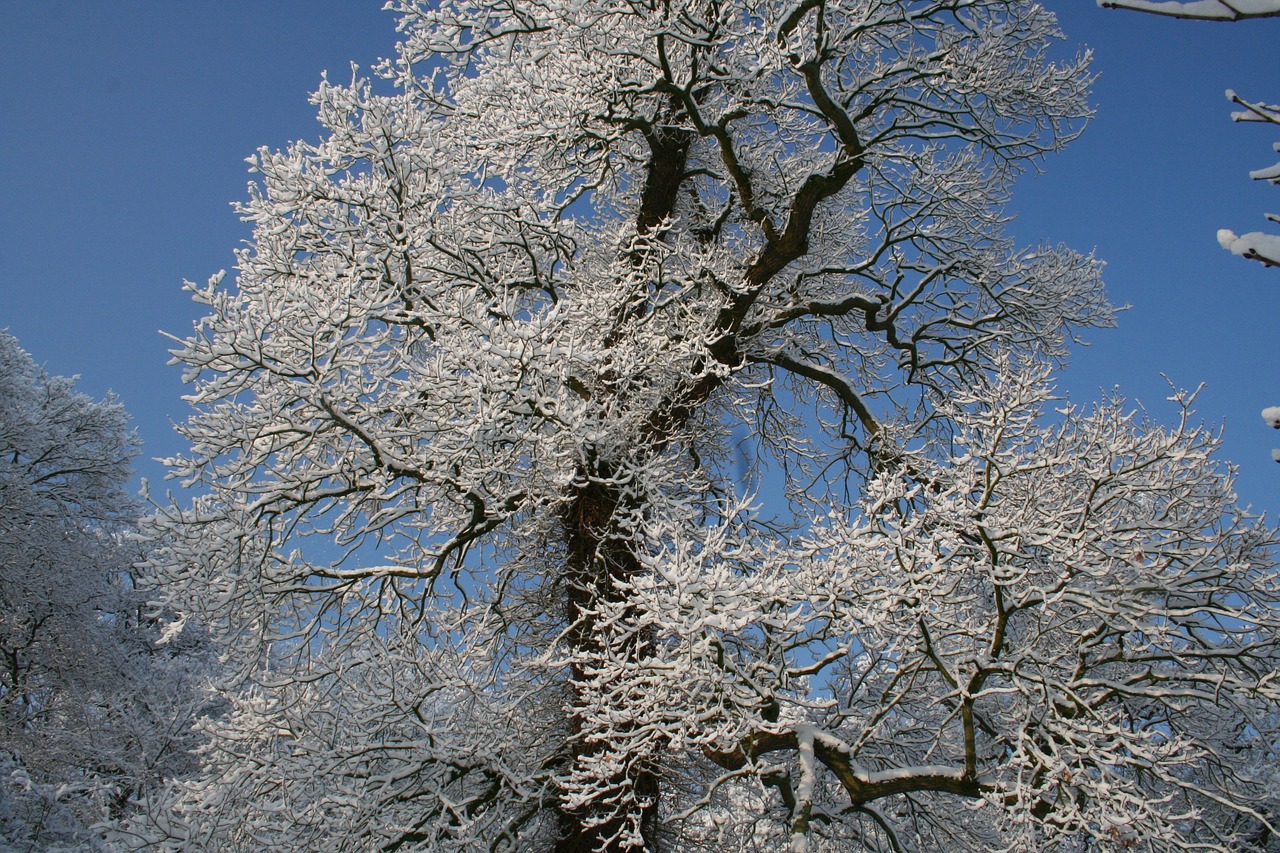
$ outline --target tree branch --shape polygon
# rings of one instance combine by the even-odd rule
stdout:
[[[1275,0],[1190,0],[1183,2],[1176,0],[1099,0],[1099,7],[1110,9],[1125,9],[1181,19],[1226,22],[1275,17],[1280,16],[1280,3]]]

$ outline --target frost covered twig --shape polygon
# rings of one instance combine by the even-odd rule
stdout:
[[[1276,0],[1098,0],[1099,5],[1105,8],[1127,9],[1183,19],[1221,21],[1233,21],[1280,16],[1280,2]]]

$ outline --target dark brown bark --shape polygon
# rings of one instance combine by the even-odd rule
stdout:
[[[976,798],[982,795],[984,789],[971,769],[958,773],[936,771],[932,768],[922,768],[920,772],[900,775],[892,774],[863,778],[855,770],[849,755],[817,740],[813,745],[815,757],[839,780],[853,806],[858,807],[879,799],[899,794],[931,791],[949,793],[968,798]],[[768,753],[779,751],[799,751],[799,739],[794,732],[761,732],[745,738],[736,750],[723,752],[708,749],[704,751],[706,757],[725,769],[736,770]]]
[[[569,646],[589,657],[607,653],[640,662],[654,653],[651,633],[618,634],[614,625],[602,625],[596,614],[600,606],[624,604],[628,593],[619,584],[633,578],[643,570],[629,543],[617,534],[616,523],[620,513],[629,509],[622,505],[618,488],[609,483],[612,472],[604,465],[596,465],[596,470],[585,473],[562,517],[567,553],[565,583]],[[600,851],[653,850],[658,824],[659,775],[654,761],[641,752],[613,778],[600,780],[606,786],[629,791],[640,805],[639,823],[644,843],[642,849],[618,841],[627,822],[637,816],[620,813],[614,805],[607,803],[572,809],[561,806],[559,813],[560,835],[555,848],[558,853],[593,853]],[[582,713],[574,713],[570,720],[570,763],[575,763],[603,748],[584,737],[589,734]],[[591,674],[575,663],[570,674],[571,703],[575,710],[586,707]],[[630,609],[624,609],[622,625],[632,622]]]
[[[595,615],[598,605],[623,603],[627,594],[619,589],[619,582],[631,579],[643,570],[628,541],[618,534],[616,523],[622,510],[620,489],[610,484],[613,472],[606,462],[596,460],[589,470],[582,470],[561,521],[567,548],[565,575],[567,640],[571,648],[590,657],[603,652],[608,644],[610,653],[639,661],[653,653],[652,635],[641,633],[623,637],[615,635],[611,626],[602,626]],[[644,129],[651,153],[637,216],[637,233],[642,235],[652,231],[673,212],[680,187],[685,178],[688,152],[695,134],[679,128],[655,126]],[[621,814],[607,804],[575,809],[559,808],[560,836],[554,849],[559,853],[586,853],[636,850],[617,841],[626,822],[637,816]],[[629,791],[640,806],[639,822],[645,850],[654,850],[658,824],[659,775],[655,763],[642,753],[615,778],[600,781],[607,786]],[[612,345],[630,321],[643,315],[651,299],[646,289],[622,306],[605,346]],[[570,719],[571,744],[569,758],[572,764],[600,750],[602,746],[586,741],[582,714],[576,713]],[[569,687],[573,709],[586,707],[589,675],[576,665],[571,669]],[[605,386],[598,393],[610,393],[608,377],[603,377]]]
[[[643,234],[653,229],[673,212],[679,189],[686,175],[685,170],[689,148],[695,136],[691,130],[673,127],[654,127],[645,134],[650,146],[651,156],[637,218],[637,232]]]

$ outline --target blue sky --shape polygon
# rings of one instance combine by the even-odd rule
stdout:
[[[394,18],[373,2],[350,0],[0,0],[0,321],[50,373],[81,376],[81,389],[98,397],[113,388],[132,414],[145,447],[139,473],[158,481],[164,471],[149,459],[181,448],[168,422],[185,417],[179,369],[166,366],[167,344],[158,329],[185,336],[198,312],[179,286],[233,265],[231,251],[249,235],[229,206],[246,195],[246,158],[257,148],[320,135],[307,97],[324,69],[344,80],[352,60],[365,67],[394,49]],[[1092,333],[1059,382],[1079,402],[1115,386],[1163,420],[1172,415],[1165,375],[1179,387],[1207,386],[1197,405],[1203,418],[1226,428],[1226,456],[1239,465],[1241,499],[1274,518],[1280,510],[1280,467],[1269,458],[1280,434],[1266,428],[1257,412],[1280,400],[1280,273],[1230,256],[1215,243],[1216,229],[1265,230],[1264,211],[1280,211],[1280,190],[1249,181],[1247,172],[1274,163],[1275,128],[1230,123],[1227,87],[1255,100],[1280,100],[1280,20],[1227,24],[1183,22],[1095,8],[1092,0],[1051,0],[1071,48],[1089,46],[1095,54],[1097,116],[1080,140],[1022,181],[1011,209],[1020,213],[1013,230],[1024,243],[1062,242],[1105,258],[1112,301],[1130,306],[1116,330]]]

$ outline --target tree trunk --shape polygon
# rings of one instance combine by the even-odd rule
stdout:
[[[579,660],[619,660],[639,664],[654,653],[652,632],[624,633],[633,611],[626,608],[621,623],[601,624],[598,607],[622,603],[628,593],[618,583],[633,578],[643,570],[628,541],[618,535],[616,521],[627,512],[617,488],[608,484],[609,471],[601,470],[578,489],[562,518],[568,551],[565,582],[567,639]],[[570,764],[578,767],[610,748],[624,751],[615,773],[594,782],[617,793],[582,807],[559,806],[560,836],[555,849],[559,853],[588,853],[654,850],[658,821],[659,777],[653,748],[626,736],[636,723],[615,723],[607,733],[594,730],[588,711],[599,685],[593,685],[594,673],[578,662],[571,668],[569,689],[572,702]],[[642,841],[636,841],[636,828]]]
[[[602,625],[596,615],[598,606],[624,603],[627,593],[617,582],[632,579],[643,570],[628,539],[616,528],[619,517],[629,512],[618,487],[610,485],[613,472],[606,462],[596,461],[593,470],[583,470],[562,520],[567,548],[565,580],[567,639],[578,659],[622,659],[626,664],[639,663],[654,653],[652,632],[619,635],[616,624]],[[570,672],[570,766],[580,766],[610,747],[625,743],[626,753],[620,767],[609,777],[594,780],[598,785],[617,792],[604,802],[573,808],[562,803],[559,809],[560,836],[555,849],[559,853],[624,852],[656,849],[660,786],[654,750],[641,739],[627,738],[628,723],[612,724],[612,745],[595,737],[586,713],[593,699],[593,674],[577,663]],[[686,161],[695,134],[686,129],[653,125],[643,133],[652,150],[636,221],[637,234],[646,234],[673,213],[679,189],[686,176]],[[628,325],[647,310],[647,292],[624,305],[604,345],[611,346]],[[622,624],[630,623],[631,608],[625,609]],[[630,812],[621,806],[632,802]],[[635,841],[637,825],[641,842]]]

